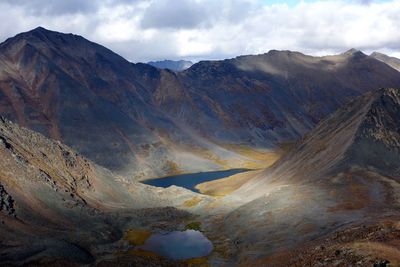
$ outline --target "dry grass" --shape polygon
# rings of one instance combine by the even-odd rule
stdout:
[[[227,169],[231,168],[227,160],[224,160],[220,158],[211,151],[203,148],[195,147],[197,148],[192,148],[187,150],[190,151],[190,152],[202,158],[204,158],[214,162],[215,163]]]
[[[186,200],[183,204],[183,206],[188,208],[193,207],[199,204],[202,200],[202,198],[195,196],[197,197],[190,198],[192,199]]]
[[[129,229],[125,234],[124,239],[128,241],[130,245],[135,245],[135,246],[139,245],[143,245],[147,239],[151,236],[151,232],[143,229]]]
[[[338,191],[332,191],[330,192],[332,196],[337,196],[338,199],[344,199],[339,203],[332,207],[328,208],[328,212],[333,212],[349,210],[358,210],[363,208],[367,206],[371,201],[368,193],[368,189],[365,185],[353,183],[348,186],[348,191],[345,195],[341,196]]]
[[[222,146],[227,149],[245,157],[249,159],[249,161],[245,162],[242,167],[252,169],[266,168],[270,166],[278,160],[284,152],[284,149],[269,150],[265,150],[255,149],[248,146],[236,144],[223,144]]]
[[[261,171],[248,171],[248,172],[236,174],[228,177],[207,182],[196,185],[195,189],[198,189],[201,193],[214,196],[224,196],[229,194],[241,186]]]
[[[368,255],[374,257],[386,259],[390,261],[391,266],[400,266],[400,249],[396,247],[381,243],[377,242],[355,242],[350,246],[361,254]]]
[[[183,263],[190,267],[207,267],[209,266],[207,258],[203,257],[201,258],[196,258],[190,259],[183,261]]]
[[[224,169],[228,169],[236,167],[252,169],[266,168],[270,166],[277,160],[281,157],[282,153],[284,153],[284,149],[278,148],[280,149],[273,150],[255,149],[245,145],[231,144],[219,144],[220,146],[241,156],[248,159],[242,162],[238,162],[237,158],[231,159],[222,159],[216,155],[213,151],[198,147],[186,147],[185,150],[189,151],[194,154],[202,158],[210,160],[219,165]]]
[[[165,166],[168,170],[168,175],[175,175],[182,174],[182,172],[179,167],[178,164],[170,160],[167,160]]]
[[[300,235],[304,235],[314,232],[318,229],[316,225],[311,223],[304,223],[306,224],[302,225],[298,231],[298,232]]]

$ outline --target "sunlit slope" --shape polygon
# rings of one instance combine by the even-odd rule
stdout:
[[[304,137],[284,156],[271,167],[249,179],[245,184],[225,199],[243,203],[226,216],[223,223],[226,235],[241,240],[237,248],[240,253],[237,260],[246,261],[260,257],[268,258],[276,253],[298,248],[305,242],[322,238],[336,230],[355,224],[371,223],[384,218],[398,215],[400,185],[399,180],[400,158],[400,89],[381,89],[362,96],[335,112]]]

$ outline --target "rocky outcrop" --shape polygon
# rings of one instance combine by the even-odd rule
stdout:
[[[14,208],[14,201],[11,195],[9,195],[2,184],[0,182],[0,211],[1,211],[7,214],[7,215],[16,217],[16,212]]]

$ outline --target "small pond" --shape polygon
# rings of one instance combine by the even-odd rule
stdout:
[[[144,184],[160,187],[164,187],[165,188],[174,185],[186,188],[195,192],[199,192],[195,187],[196,185],[201,183],[223,178],[239,173],[243,172],[250,171],[250,169],[229,169],[231,170],[216,171],[195,173],[170,176],[167,177],[152,179],[143,181]]]
[[[210,240],[207,239],[201,232],[193,230],[187,230],[185,231],[175,231],[171,232],[161,233],[154,234],[147,239],[143,245],[138,247],[138,248],[143,250],[152,252],[161,256],[174,260],[184,260],[194,258],[203,257],[209,255],[213,249],[213,246]]]

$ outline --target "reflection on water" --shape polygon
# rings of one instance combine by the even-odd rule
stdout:
[[[184,231],[177,231],[155,234],[154,234],[149,238],[146,241],[144,245],[137,247],[143,250],[150,251],[164,257],[175,260],[184,260],[192,258],[204,257],[211,253],[213,246],[212,244],[201,232],[193,230],[188,230]]]

